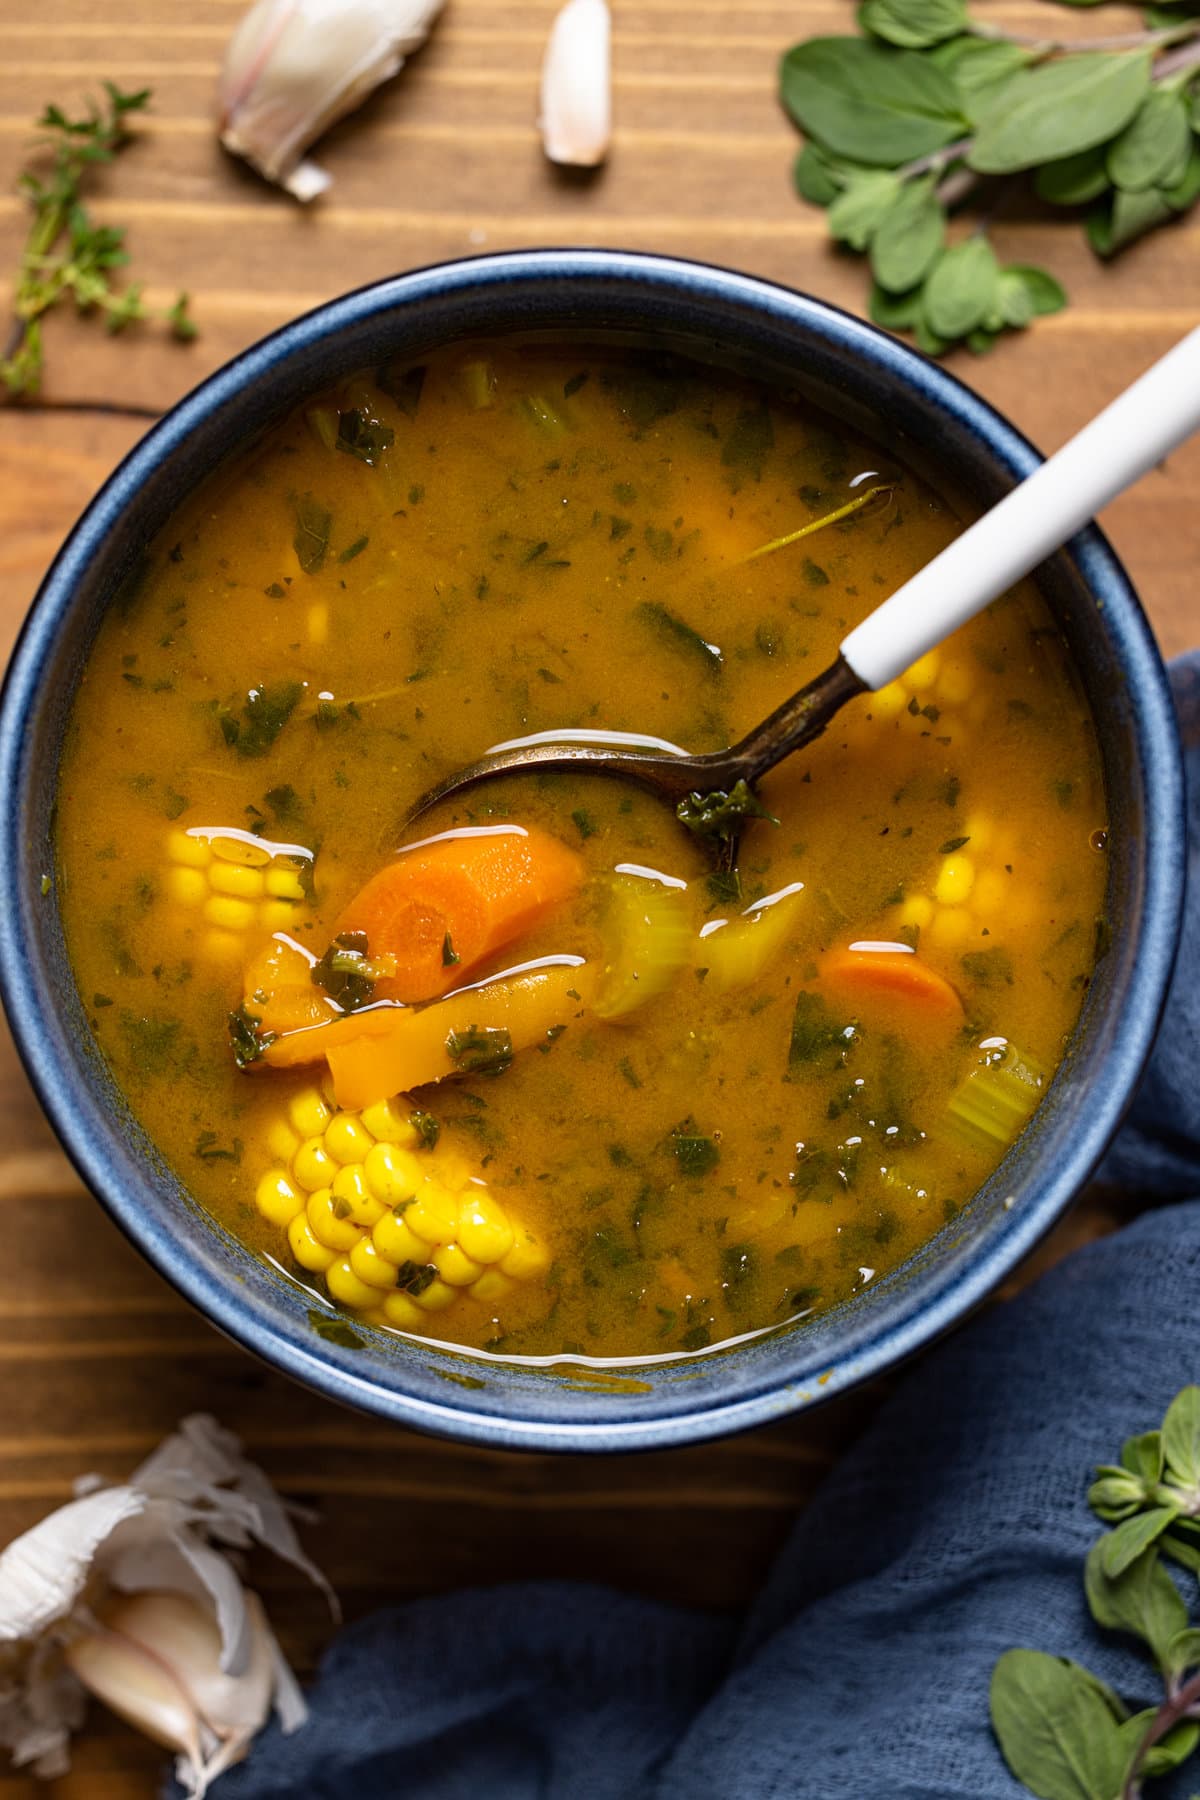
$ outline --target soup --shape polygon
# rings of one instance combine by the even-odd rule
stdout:
[[[721,806],[702,796],[685,824],[640,788],[586,774],[504,777],[463,792],[400,838],[398,825],[423,791],[494,744],[554,730],[618,731],[700,751],[723,748],[828,663],[845,632],[961,529],[954,501],[801,402],[696,365],[607,348],[498,341],[452,347],[345,382],[272,430],[191,497],[105,620],[80,683],[59,783],[57,885],[70,955],[91,1030],[137,1120],[200,1205],[312,1294],[314,1320],[342,1308],[364,1324],[518,1356],[682,1355],[811,1316],[878,1281],[959,1214],[1031,1116],[1073,1029],[1094,960],[1104,891],[1105,801],[1092,723],[1053,622],[1032,585],[1016,590],[882,692],[862,697],[743,801],[736,871],[720,855]]]

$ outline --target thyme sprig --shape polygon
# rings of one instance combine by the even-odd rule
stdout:
[[[81,314],[100,314],[109,332],[119,332],[137,320],[161,317],[178,340],[191,340],[197,331],[188,314],[188,296],[181,292],[171,306],[160,311],[146,306],[139,285],[113,286],[114,273],[129,262],[122,229],[94,223],[82,196],[86,178],[96,167],[109,163],[131,141],[127,123],[130,115],[144,111],[151,97],[149,88],[127,93],[105,80],[103,102],[90,102],[84,115],[72,118],[57,105],[48,105],[37,124],[44,135],[40,147],[51,155],[48,173],[26,168],[18,185],[32,207],[33,218],[17,272],[13,298],[13,326],[0,365],[0,379],[10,396],[35,393],[40,388],[44,362],[42,320],[54,307],[71,299]]]
[[[913,333],[921,349],[935,356],[961,343],[981,354],[1001,336],[1067,304],[1061,285],[1044,269],[998,261],[988,226],[1021,185],[1049,204],[1079,210],[1093,251],[1107,259],[1152,228],[1187,212],[1200,198],[1200,6],[1193,0],[1143,6],[1144,30],[1077,38],[1011,32],[975,18],[964,0],[864,0],[857,13],[861,36],[817,38],[794,46],[782,59],[782,102],[808,139],[796,163],[795,182],[802,197],[826,209],[833,239],[868,258],[874,282],[869,310],[878,324]],[[977,211],[968,234],[947,243],[949,219],[969,203]]]

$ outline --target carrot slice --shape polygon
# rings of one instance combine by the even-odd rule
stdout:
[[[964,1016],[961,1000],[952,985],[914,953],[899,950],[850,947],[830,953],[820,964],[820,986],[826,993],[856,1009],[867,1008],[889,1026],[904,1032],[929,1031],[950,1034],[961,1024]]]
[[[556,839],[539,830],[514,826],[437,840],[402,854],[372,879],[346,907],[333,934],[364,932],[372,958],[395,957],[396,974],[376,984],[376,998],[419,1002],[441,996],[481,962],[532,927],[545,912],[574,893],[583,880],[581,859]]]
[[[265,1050],[263,1060],[272,1067],[290,1067],[327,1057],[340,1107],[353,1110],[457,1073],[499,1072],[517,1051],[548,1040],[548,1034],[578,1018],[590,997],[592,983],[587,971],[578,967],[551,967],[489,984],[424,1007],[379,1006],[343,1017],[334,1022],[279,1038]]]

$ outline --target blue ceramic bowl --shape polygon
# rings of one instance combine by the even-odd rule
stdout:
[[[92,503],[49,572],[21,636],[0,702],[0,882],[9,902],[0,912],[0,984],[12,1029],[37,1093],[81,1175],[152,1264],[228,1336],[322,1393],[392,1420],[492,1446],[600,1450],[684,1444],[775,1419],[888,1369],[955,1323],[1015,1267],[1085,1183],[1123,1114],[1150,1048],[1175,952],[1183,883],[1182,774],[1162,662],[1128,579],[1100,533],[1089,529],[1043,568],[1042,585],[1064,629],[1098,723],[1111,807],[1110,946],[1101,959],[1066,1058],[1034,1122],[965,1212],[894,1273],[824,1317],[727,1349],[624,1371],[506,1364],[342,1324],[325,1336],[313,1325],[312,1298],[259,1261],[196,1206],[131,1117],[94,1047],[68,962],[53,893],[43,894],[43,875],[54,868],[54,805],[60,747],[78,680],[107,603],[181,499],[227,454],[305,397],[353,370],[469,334],[554,331],[655,342],[807,392],[819,404],[987,506],[1035,467],[1039,456],[1011,426],[948,374],[869,326],[813,299],[726,271],[668,259],[602,251],[542,251],[478,259],[412,273],[339,299],[264,340],[197,389],[147,435]]]

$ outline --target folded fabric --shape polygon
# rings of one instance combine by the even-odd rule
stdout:
[[[990,1670],[1003,1650],[1020,1644],[1078,1657],[1129,1697],[1154,1697],[1147,1665],[1091,1625],[1081,1586],[1082,1559],[1099,1528],[1084,1499],[1093,1463],[1114,1458],[1124,1437],[1156,1425],[1177,1388],[1199,1376],[1200,1199],[1147,1214],[1122,1233],[1079,1252],[1010,1304],[993,1309],[916,1367],[805,1513],[759,1599],[743,1621],[709,1619],[577,1584],[539,1584],[448,1596],[386,1612],[344,1632],[330,1650],[313,1692],[311,1722],[293,1738],[268,1733],[247,1763],[217,1783],[219,1800],[756,1800],[1015,1800],[1026,1791],[1009,1775],[988,1728]],[[1166,1019],[1140,1098],[1104,1172],[1155,1200],[1200,1192],[1200,655],[1172,669],[1190,754],[1190,917]],[[1186,1776],[1163,1794],[1185,1793]]]

